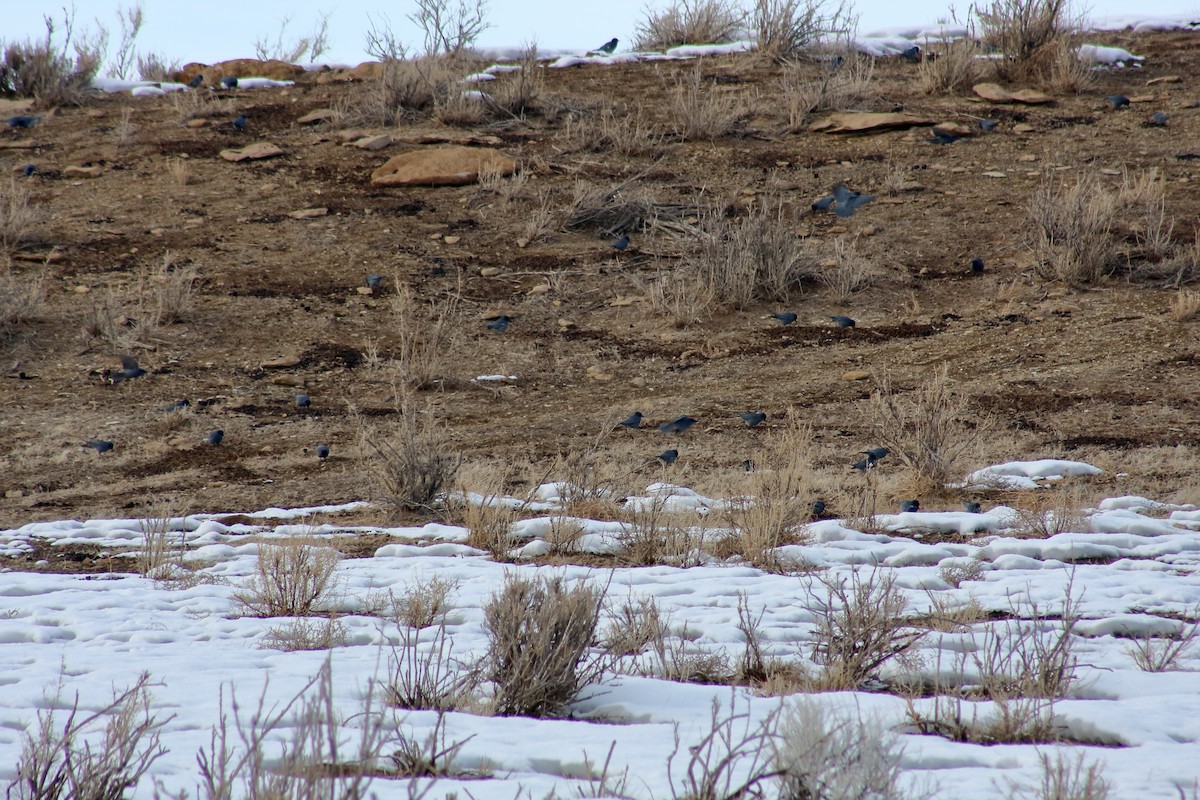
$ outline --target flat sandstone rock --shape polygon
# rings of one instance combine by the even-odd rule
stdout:
[[[371,180],[374,184],[388,186],[448,186],[467,185],[476,182],[481,171],[489,168],[504,176],[512,175],[517,163],[510,157],[494,149],[456,146],[449,147],[424,148],[397,155],[372,172]]]

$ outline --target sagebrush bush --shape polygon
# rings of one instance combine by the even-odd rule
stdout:
[[[759,52],[773,59],[784,61],[796,58],[821,41],[832,39],[846,40],[852,32],[855,22],[850,6],[842,0],[754,0],[749,15],[751,29],[756,35]]]
[[[750,115],[751,111],[740,95],[725,93],[711,83],[705,83],[698,63],[696,68],[677,79],[669,101],[670,121],[675,134],[682,140],[690,141],[718,139],[731,133],[739,122]]]
[[[499,591],[490,598],[484,608],[488,648],[484,660],[486,677],[494,684],[493,710],[498,715],[552,716],[561,712],[578,697],[582,689],[599,678],[605,669],[600,662],[586,658],[596,639],[597,627],[604,591],[589,585],[570,586],[561,576],[528,578],[510,573]]]
[[[1055,51],[1064,38],[1069,39],[1075,26],[1068,17],[1069,5],[1067,0],[990,0],[974,7],[982,42],[1001,56],[991,63],[1001,79],[1007,81],[1036,81],[1044,78],[1057,55]]]
[[[462,458],[451,449],[447,432],[429,417],[418,412],[415,403],[405,398],[401,404],[398,424],[388,431],[363,424],[360,428],[360,441],[369,458],[370,479],[374,482],[378,498],[393,507],[404,510],[431,510],[453,482]]]
[[[0,184],[0,250],[9,253],[29,238],[30,229],[40,221],[43,215],[38,207],[30,203],[30,193],[25,183],[13,177]]]
[[[307,539],[296,537],[260,544],[255,575],[245,588],[234,596],[251,613],[258,616],[305,616],[316,611],[336,585],[336,571],[341,557],[337,550],[326,544],[315,544]]]
[[[74,29],[74,12],[64,10],[64,35],[61,44],[56,36],[56,24],[51,16],[44,17],[47,32],[41,41],[10,42],[3,46],[3,60],[0,64],[0,97],[34,98],[46,107],[81,104],[104,59],[105,42],[101,37],[77,35]]]
[[[737,0],[673,0],[664,8],[648,8],[640,22],[635,26],[634,39],[634,48],[638,50],[665,50],[672,47],[689,44],[717,44],[731,41],[742,32],[746,18],[746,11]]]
[[[45,273],[19,275],[10,271],[0,272],[0,344],[4,344],[18,333],[22,325],[37,317],[45,303]]]

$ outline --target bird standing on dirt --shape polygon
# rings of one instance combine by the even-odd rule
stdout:
[[[311,399],[309,395],[305,394],[295,394],[294,397],[296,408],[306,408],[311,406]]]
[[[981,512],[981,503],[970,501],[963,501],[962,505],[965,511],[969,513],[977,514]]]
[[[990,132],[994,131],[998,124],[998,120],[985,118],[979,120],[979,126],[982,131],[986,132]]]
[[[628,247],[630,243],[630,238],[626,233],[610,245],[611,248],[619,252],[624,252]]]
[[[227,89],[234,89],[238,87],[238,78],[234,76],[221,77],[221,85]]]
[[[614,38],[592,52],[599,53],[605,55],[611,55],[616,49],[618,45],[618,39],[614,37]]]
[[[247,123],[247,118],[243,115],[239,115],[233,120],[231,124],[234,129],[240,132],[246,131]]]
[[[658,431],[664,433],[682,433],[695,424],[697,420],[685,415],[668,422],[661,423],[658,427]]]
[[[846,316],[840,315],[834,315],[829,318],[840,328],[852,328],[856,326],[855,320]]]
[[[919,63],[921,60],[921,48],[914,44],[913,46],[903,51],[899,54],[901,58],[910,63]]]
[[[86,441],[85,446],[95,449],[100,454],[110,451],[114,448],[113,442],[105,440],[93,440],[95,439]]]
[[[659,454],[655,457],[665,466],[669,466],[674,464],[677,459],[679,454],[677,449],[670,449]]]
[[[199,88],[203,82],[204,78],[202,73],[193,77],[187,84],[188,88],[194,89]]]
[[[778,312],[771,314],[771,317],[779,321],[782,325],[787,326],[793,324],[799,316],[797,314],[789,312]]]
[[[1129,106],[1130,102],[1129,98],[1123,95],[1118,94],[1109,96],[1106,98],[1114,110]]]
[[[1160,111],[1153,112],[1153,114],[1149,122],[1149,126],[1160,127],[1166,127],[1167,122],[1169,119],[1169,115]]]
[[[759,412],[741,412],[738,415],[745,423],[748,428],[754,428],[766,419],[766,413],[761,411]]]
[[[934,128],[929,141],[935,144],[943,145],[950,144],[963,139],[964,137],[940,129]]]
[[[330,453],[330,447],[325,444],[319,444],[316,448],[316,454],[319,460],[323,461],[329,457]]]
[[[640,429],[643,418],[643,414],[639,411],[635,411],[618,424],[622,426],[633,429]]]
[[[41,119],[42,116],[22,115],[6,118],[6,124],[12,129],[30,129],[36,126]]]
[[[381,287],[383,276],[378,274],[367,274],[365,277],[366,284],[369,289],[375,290]]]
[[[920,511],[920,505],[919,500],[913,500],[901,501],[900,508],[902,513],[912,513]]]
[[[224,435],[223,430],[217,429],[209,433],[206,437],[207,443],[213,446],[217,446],[222,442]]]
[[[977,257],[970,260],[970,274],[982,274],[985,270],[985,263],[983,259]]]
[[[488,318],[489,321],[487,327],[492,330],[498,332],[502,332],[506,331],[513,318],[506,315],[499,315],[499,316]]]

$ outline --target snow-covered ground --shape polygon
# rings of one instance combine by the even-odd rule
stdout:
[[[146,671],[152,678],[153,711],[165,720],[161,744],[168,750],[130,796],[150,799],[156,781],[171,792],[196,786],[197,757],[234,692],[244,715],[263,697],[267,707],[290,700],[331,656],[336,705],[352,730],[372,679],[381,678],[400,629],[371,611],[383,595],[438,578],[453,582],[447,628],[455,657],[468,660],[487,649],[482,607],[510,574],[553,574],[607,588],[605,622],[626,599],[653,598],[676,633],[688,628],[697,652],[725,652],[735,664],[745,640],[737,625],[740,595],[757,616],[767,654],[810,665],[815,619],[810,598],[824,591],[812,573],[772,574],[735,561],[689,567],[598,568],[500,563],[466,544],[466,529],[433,523],[420,528],[359,529],[305,523],[311,513],[330,519],[359,505],[314,509],[272,509],[223,522],[220,514],[173,519],[171,528],[188,543],[188,558],[213,580],[178,589],[132,574],[78,575],[5,571],[0,579],[0,782],[13,779],[23,738],[62,680],[58,708],[79,696],[81,709],[98,710]],[[1136,497],[1106,499],[1067,531],[1042,539],[1017,534],[1022,516],[1010,508],[881,514],[867,533],[837,519],[811,523],[806,544],[786,546],[779,555],[820,567],[824,577],[893,576],[914,616],[974,602],[985,612],[1007,613],[1035,605],[1052,619],[1071,591],[1082,618],[1075,630],[1079,678],[1054,711],[1055,728],[1102,767],[1116,798],[1179,798],[1179,786],[1194,792],[1200,767],[1200,644],[1185,652],[1174,670],[1153,674],[1136,668],[1128,637],[1178,634],[1200,606],[1200,510]],[[443,778],[428,796],[467,791],[478,800],[577,796],[587,761],[596,772],[612,748],[610,775],[625,773],[629,797],[671,798],[666,766],[678,731],[685,749],[707,732],[714,700],[760,718],[788,698],[768,697],[742,688],[675,683],[632,670],[589,688],[564,719],[500,718],[453,711],[446,718],[446,741],[468,740],[454,760],[459,770],[487,768],[489,779]],[[331,605],[345,627],[346,643],[329,651],[282,652],[268,647],[269,632],[288,621],[243,616],[234,595],[253,578],[260,542],[296,536],[327,540],[377,532],[393,537],[370,557],[341,560]],[[1039,779],[1039,756],[1064,745],[1028,744],[978,745],[917,733],[908,725],[905,700],[881,688],[902,669],[891,663],[874,691],[815,693],[816,701],[896,731],[903,745],[903,783],[941,798],[993,798]],[[129,553],[143,542],[143,520],[39,522],[0,532],[0,558],[85,544]],[[990,473],[1032,479],[1086,474],[1092,470],[1077,462],[1046,461],[997,465]],[[926,665],[970,643],[968,633],[928,633],[917,651]],[[583,520],[582,548],[600,553],[618,548],[615,523]],[[393,728],[421,739],[434,728],[434,711],[396,712]],[[542,552],[548,517],[519,524],[519,554]],[[648,495],[671,495],[679,508],[718,508],[720,502],[660,483]],[[406,780],[378,779],[371,788],[380,798],[407,797]],[[537,507],[551,510],[561,487],[546,486]],[[956,567],[969,578],[956,587],[947,581]]]

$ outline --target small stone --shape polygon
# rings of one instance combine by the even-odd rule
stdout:
[[[563,330],[568,330],[576,328],[576,323],[568,319],[560,318],[557,322],[558,327]]]
[[[258,160],[283,155],[286,151],[269,142],[258,142],[239,149],[229,149],[221,151],[219,155],[222,159],[233,162],[238,162],[246,160]]]
[[[550,284],[540,284],[533,287],[526,293],[530,296],[537,296],[547,294],[551,289]]]
[[[446,236],[441,240],[446,244],[452,245],[457,243],[462,240],[460,236]]]
[[[851,370],[842,374],[839,379],[842,381],[857,381],[869,379],[871,377],[871,373],[866,370]]]
[[[306,388],[308,380],[300,376],[290,375],[278,375],[271,378],[271,384],[276,385],[285,386],[295,388]]]
[[[1168,75],[1166,76],[1162,76],[1148,80],[1146,85],[1153,85],[1159,83],[1182,83],[1182,78],[1178,75]]]
[[[1036,162],[1039,158],[1035,155],[1029,154],[1025,154],[1018,157],[1018,161],[1025,162]]]
[[[630,381],[631,385],[636,388],[643,388],[646,386],[647,382],[645,378],[641,376],[637,376]]]
[[[328,208],[324,207],[315,207],[298,210],[288,213],[288,216],[294,219],[308,219],[327,216],[328,212]]]
[[[356,291],[361,295],[372,295],[374,291],[370,288],[365,286],[359,286],[361,287],[356,287]]]
[[[523,237],[516,239],[517,248],[523,249],[530,243],[530,239]]]
[[[184,126],[191,129],[196,129],[208,126],[208,120],[199,118],[195,118],[187,121]]]
[[[480,269],[480,275],[483,277],[493,277],[498,275],[502,272],[499,268],[493,267],[485,267]]]
[[[294,367],[300,364],[302,358],[297,354],[293,354],[276,358],[268,361],[262,362],[261,367],[264,369],[270,369],[289,368]]]
[[[1019,123],[1013,127],[1013,132],[1019,134],[1030,133],[1035,130],[1034,126],[1027,123]]]
[[[338,116],[338,112],[331,108],[321,108],[311,111],[298,119],[297,123],[303,125],[314,124],[331,120]]]
[[[386,135],[369,136],[362,138],[350,143],[353,147],[364,150],[373,151],[379,150],[387,147],[395,142],[394,136]]]
[[[91,291],[90,287],[83,285],[77,285],[73,290],[74,293],[79,294],[86,294]]]
[[[999,171],[986,171],[982,173],[983,176],[993,178],[1003,178],[1007,177],[1006,173]]]
[[[76,178],[99,178],[103,173],[103,169],[99,166],[94,165],[84,166],[73,165],[65,168],[62,172],[63,177]]]

